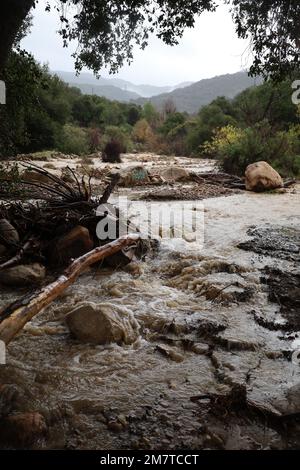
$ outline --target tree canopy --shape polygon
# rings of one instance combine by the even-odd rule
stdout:
[[[248,0],[168,0],[123,0],[119,1],[89,0],[48,0],[46,4],[46,10],[57,9],[60,20],[60,33],[66,46],[72,40],[78,41],[78,47],[74,54],[75,66],[78,71],[86,66],[97,73],[105,66],[115,73],[124,63],[133,59],[133,49],[135,45],[145,49],[151,34],[155,34],[167,44],[172,45],[177,44],[185,28],[194,26],[196,17],[207,11],[214,11],[221,2],[230,5],[238,37],[249,39],[249,45],[254,57],[253,65],[250,70],[252,74],[264,74],[273,78],[281,78],[299,67],[300,25],[300,4],[298,0],[260,0],[256,1]],[[0,73],[3,68],[9,52],[27,15],[40,0],[2,0],[0,26]]]

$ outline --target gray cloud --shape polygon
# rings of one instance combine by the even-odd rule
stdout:
[[[151,38],[148,48],[143,51],[136,49],[134,56],[134,61],[131,66],[126,65],[120,70],[118,77],[137,83],[147,83],[157,85],[173,85],[185,81],[194,81],[226,73],[233,73],[249,66],[249,58],[246,53],[247,47],[246,41],[237,38],[232,20],[227,7],[221,5],[215,13],[204,13],[196,22],[195,29],[187,29],[178,46],[173,47],[167,46],[155,37]],[[35,10],[33,27],[31,33],[23,42],[23,47],[30,52],[42,63],[48,63],[51,70],[73,71],[74,67],[71,55],[77,45],[73,44],[66,48],[62,48],[62,41],[57,32],[59,25],[56,12],[46,13],[41,2]],[[101,74],[106,78],[109,74],[104,70]]]

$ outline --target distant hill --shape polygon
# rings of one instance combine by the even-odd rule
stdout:
[[[100,77],[98,80],[93,74],[87,73],[82,73],[78,76],[72,72],[56,71],[52,73],[56,73],[62,80],[81,89],[82,93],[93,93],[114,100],[125,101],[125,102],[136,99],[140,97],[144,97],[147,98],[165,93],[169,93],[176,89],[189,85],[194,82],[187,82],[174,86],[157,86],[145,84],[139,85],[134,84],[128,81],[116,78],[110,78],[108,79]]]
[[[237,73],[224,75],[202,80],[186,87],[174,90],[170,93],[166,93],[151,97],[150,99],[141,99],[137,100],[137,103],[142,104],[149,101],[160,110],[163,106],[165,101],[171,99],[175,104],[178,110],[182,112],[187,112],[191,114],[197,113],[202,106],[206,105],[219,96],[224,96],[228,98],[233,98],[241,92],[250,87],[262,82],[261,78],[250,78],[246,72],[239,72]]]
[[[100,85],[85,84],[68,82],[71,85],[75,86],[80,89],[83,94],[95,95],[103,97],[113,101],[128,102],[139,99],[140,95],[131,91],[123,90],[115,86],[109,85],[100,86]]]

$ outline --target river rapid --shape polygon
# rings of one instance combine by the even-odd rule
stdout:
[[[6,366],[0,366],[0,381],[18,389],[18,400],[14,405],[17,411],[39,411],[47,422],[47,434],[29,445],[34,448],[103,449],[274,449],[297,448],[300,444],[300,363],[295,360],[295,351],[300,348],[300,334],[297,322],[290,325],[280,300],[272,297],[269,279],[270,272],[289,273],[295,280],[299,274],[299,252],[296,247],[289,252],[276,251],[282,240],[292,238],[293,247],[298,246],[300,221],[300,189],[298,185],[284,192],[259,194],[242,191],[229,196],[202,200],[194,211],[199,222],[197,239],[162,239],[157,252],[148,254],[144,261],[134,262],[119,271],[106,268],[90,269],[56,301],[29,323],[21,334],[9,345]],[[139,324],[139,337],[132,346],[117,345],[95,346],[80,343],[71,338],[65,323],[65,314],[82,301],[109,304],[131,312]],[[155,165],[182,164],[199,173],[213,169],[213,162],[190,159],[172,159],[164,163],[159,156],[127,156],[123,165],[137,163],[151,167]],[[134,202],[144,189],[124,188],[112,197],[111,202],[117,202],[117,195],[129,196],[134,214]],[[261,230],[259,248],[240,249],[238,245],[253,238],[250,231],[254,229]],[[1,288],[0,306],[5,305],[23,293]],[[166,207],[179,207],[180,200],[151,203],[154,212]],[[264,250],[269,233],[271,249]]]

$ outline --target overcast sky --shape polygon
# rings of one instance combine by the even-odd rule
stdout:
[[[154,37],[150,41],[149,45],[145,51],[135,50],[134,60],[131,66],[125,66],[119,71],[118,77],[139,84],[144,83],[156,85],[173,85],[186,81],[195,81],[227,73],[234,73],[249,66],[249,58],[246,52],[248,43],[237,38],[232,20],[227,7],[221,5],[215,13],[205,13],[197,20],[195,29],[187,29],[178,46],[172,47],[164,45],[160,40]],[[40,1],[34,13],[34,24],[30,33],[22,44],[25,49],[33,53],[36,59],[42,63],[48,63],[51,70],[74,71],[72,55],[75,45],[63,49],[61,38],[56,32],[59,26],[57,12],[46,13],[44,9],[45,1]],[[108,77],[107,73],[103,70],[102,77]]]

